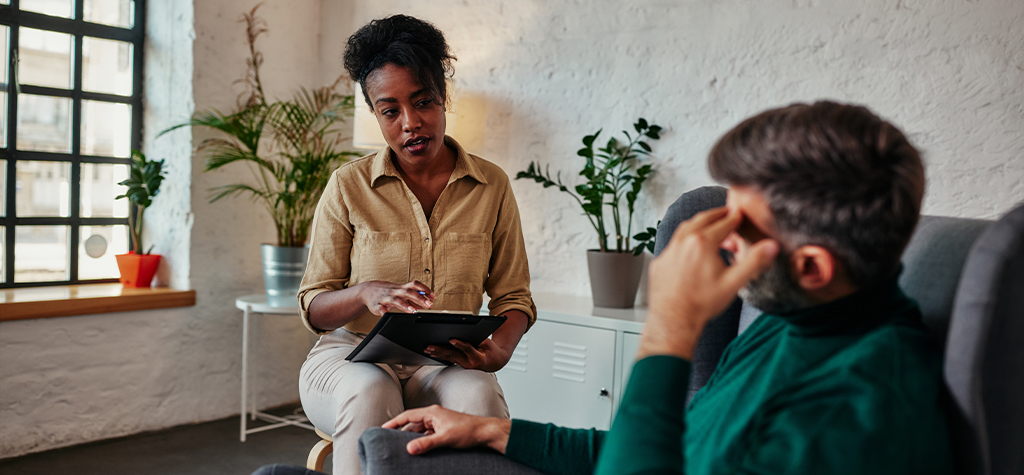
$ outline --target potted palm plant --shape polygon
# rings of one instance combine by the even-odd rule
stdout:
[[[252,173],[252,181],[229,184],[212,189],[211,203],[230,196],[247,194],[264,206],[274,222],[277,235],[277,244],[265,244],[261,247],[268,304],[272,306],[293,306],[308,256],[306,245],[315,208],[333,170],[350,157],[360,153],[338,149],[344,138],[338,126],[352,115],[354,101],[352,95],[343,95],[336,91],[344,76],[340,76],[333,84],[313,90],[302,88],[289,100],[270,100],[264,93],[260,73],[263,58],[256,46],[257,39],[268,31],[266,22],[256,15],[259,5],[244,15],[249,50],[246,77],[240,81],[245,85],[235,112],[227,113],[211,110],[198,113],[189,121],[164,131],[189,126],[214,130],[219,134],[200,143],[196,150],[206,157],[204,172],[228,166],[246,165]]]
[[[587,254],[594,306],[631,309],[634,302],[644,263],[642,254],[645,249],[653,252],[656,230],[653,226],[633,236],[637,246],[631,246],[632,224],[636,201],[645,182],[654,171],[651,164],[636,165],[638,158],[651,154],[652,148],[646,141],[660,139],[661,127],[640,118],[634,125],[635,136],[624,130],[625,142],[611,136],[604,147],[595,148],[595,143],[603,129],[582,139],[583,147],[576,154],[586,160],[580,173],[587,181],[572,188],[563,183],[559,171],[553,179],[547,167],[542,171],[540,163],[531,162],[527,169],[518,173],[515,179],[532,179],[546,187],[553,187],[572,196],[581,208],[598,237],[598,249],[590,249]],[[609,245],[609,237],[614,237],[614,247]]]
[[[129,222],[131,249],[127,254],[115,255],[120,274],[120,281],[123,285],[131,287],[149,287],[155,274],[161,258],[159,254],[151,254],[152,246],[143,252],[143,218],[146,208],[150,206],[154,197],[159,193],[159,189],[164,177],[163,166],[164,160],[154,161],[148,160],[144,154],[132,149],[129,167],[129,177],[118,184],[128,188],[125,193],[116,197],[116,199],[128,198],[130,205]]]

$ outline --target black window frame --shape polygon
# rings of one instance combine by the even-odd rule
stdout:
[[[0,83],[0,91],[7,91],[7,147],[0,149],[0,158],[7,160],[5,192],[6,211],[0,221],[6,235],[4,240],[5,272],[0,288],[35,287],[117,282],[118,278],[79,280],[79,247],[81,226],[128,225],[129,218],[80,217],[81,164],[129,164],[131,159],[81,154],[82,122],[82,100],[88,100],[131,105],[131,149],[141,149],[142,133],[143,79],[143,55],[145,31],[145,0],[134,0],[134,23],[131,29],[84,21],[84,0],[74,0],[75,19],[51,16],[40,13],[20,10],[20,0],[10,0],[10,5],[0,5],[0,24],[9,27],[8,82]],[[75,38],[73,56],[73,84],[71,89],[16,84],[19,26],[70,34]],[[20,93],[66,98],[71,98],[71,150],[68,154],[17,150],[17,115],[18,97]],[[69,217],[18,217],[16,213],[16,166],[19,161],[71,162],[70,189]],[[68,280],[38,282],[15,282],[15,234],[16,226],[69,226],[68,249]],[[82,46],[84,37],[89,37],[129,42],[133,44],[133,87],[131,96],[82,91]]]

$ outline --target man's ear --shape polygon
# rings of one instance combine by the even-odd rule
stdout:
[[[813,292],[828,287],[837,278],[838,263],[830,251],[822,247],[813,245],[804,245],[792,253],[790,261],[792,276],[799,286],[807,291]]]

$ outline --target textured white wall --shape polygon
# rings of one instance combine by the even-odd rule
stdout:
[[[929,184],[924,211],[930,214],[993,218],[1024,198],[1024,2],[1017,0],[919,0],[846,2],[817,0],[727,0],[723,1],[611,0],[569,1],[527,0],[476,2],[460,1],[356,0],[349,32],[373,18],[401,12],[429,20],[444,31],[457,56],[456,87],[483,104],[486,126],[483,142],[472,150],[501,165],[510,176],[538,159],[575,181],[581,162],[575,155],[581,137],[602,127],[607,131],[622,130],[640,115],[669,129],[654,147],[658,173],[646,191],[637,225],[653,225],[680,193],[711,182],[705,167],[706,154],[716,138],[744,118],[769,107],[824,98],[865,104],[901,127],[926,154]],[[583,250],[596,246],[593,232],[570,197],[530,182],[514,181],[513,186],[520,206],[535,289],[589,296]],[[339,44],[325,44],[325,57],[340,55],[326,52]]]
[[[0,458],[177,425],[215,419],[238,413],[241,363],[241,312],[234,307],[235,297],[263,291],[259,244],[275,240],[273,225],[262,208],[244,199],[207,203],[208,187],[250,177],[243,168],[203,174],[201,157],[193,157],[192,146],[211,135],[185,129],[157,138],[162,129],[187,119],[193,111],[211,108],[231,110],[240,87],[231,83],[243,75],[247,50],[239,14],[257,4],[256,0],[147,2],[146,89],[144,148],[150,159],[167,159],[168,177],[147,218],[147,234],[166,258],[159,275],[160,284],[197,289],[197,305],[189,308],[6,322],[0,323]],[[259,43],[265,55],[264,81],[268,94],[281,97],[301,85],[319,85],[319,0],[271,0],[260,10],[272,32]],[[259,371],[249,373],[261,404],[274,405],[298,401],[298,370],[314,339],[295,316],[255,316],[250,329],[250,361]]]

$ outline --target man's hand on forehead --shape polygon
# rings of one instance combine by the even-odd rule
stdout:
[[[778,242],[763,236],[737,257],[732,266],[726,266],[719,254],[720,246],[728,235],[739,228],[744,219],[740,211],[723,207],[700,213],[679,226],[661,255],[652,261],[649,272],[649,310],[641,341],[639,357],[662,354],[690,359],[697,340],[706,322],[723,311],[732,301],[740,289],[770,265],[778,252]]]

